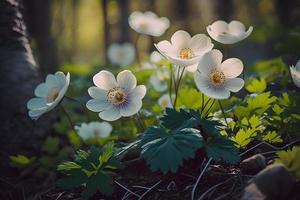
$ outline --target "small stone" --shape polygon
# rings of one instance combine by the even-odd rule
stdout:
[[[268,197],[265,199],[288,199],[289,196],[292,192],[294,185],[295,187],[296,180],[288,171],[284,165],[280,164],[273,164],[268,166],[260,172],[251,180],[249,185],[245,188],[243,197],[248,195],[249,197],[249,190],[255,188],[259,191],[266,197]]]
[[[252,175],[256,174],[260,171],[266,167],[266,159],[263,155],[259,154],[257,154],[255,155],[250,157],[242,161],[240,165],[241,167],[241,169],[244,174],[248,174]]]
[[[266,198],[266,196],[257,188],[256,184],[252,183],[250,184],[244,189],[244,193],[241,199],[242,200],[265,200]]]

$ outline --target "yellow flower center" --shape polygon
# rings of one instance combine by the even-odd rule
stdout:
[[[55,101],[59,94],[59,89],[57,88],[52,88],[49,92],[47,98],[46,97],[47,103],[51,103],[51,102]]]
[[[193,57],[193,53],[191,49],[189,48],[185,48],[181,49],[179,53],[179,57],[183,59],[191,59]]]
[[[223,72],[216,69],[215,69],[211,71],[210,78],[211,83],[215,86],[220,86],[224,84],[225,80],[225,76]]]
[[[115,87],[115,88],[109,90],[108,95],[107,93],[107,98],[111,103],[115,105],[119,105],[123,103],[127,100],[127,95],[123,90],[123,89],[119,87]]]

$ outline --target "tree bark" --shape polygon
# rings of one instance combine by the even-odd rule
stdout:
[[[123,43],[125,42],[129,42],[130,39],[129,34],[130,31],[129,30],[128,20],[129,14],[129,1],[127,0],[122,0],[117,3],[119,3],[120,13],[119,28],[120,26],[120,37],[119,42]]]
[[[41,137],[51,128],[49,118],[43,118],[37,122],[32,121],[27,114],[26,102],[33,96],[33,90],[40,80],[38,74],[38,68],[33,58],[26,31],[26,27],[21,13],[22,3],[18,0],[0,0],[0,72],[1,76],[0,83],[1,98],[0,103],[0,122],[1,120],[0,132],[1,136],[0,145],[1,162],[0,167],[1,173],[7,177],[7,174],[3,171],[8,170],[8,157],[13,154],[22,153],[27,151],[31,152],[40,148],[39,139]]]
[[[35,40],[37,45],[37,53],[38,61],[41,71],[44,75],[55,72],[59,64],[59,61],[57,53],[56,45],[53,37],[51,33],[51,10],[52,0],[24,0],[25,8],[27,10],[26,15],[27,20],[24,20],[28,26],[28,30],[29,32]]]

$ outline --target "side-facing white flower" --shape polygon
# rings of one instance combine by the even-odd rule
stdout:
[[[190,66],[198,62],[202,56],[213,48],[213,45],[210,38],[204,34],[198,34],[191,37],[190,34],[182,30],[178,30],[180,31],[175,32],[171,38],[171,42],[164,40],[155,45],[159,52],[171,61],[172,63],[182,67]]]
[[[206,95],[215,99],[225,99],[229,97],[231,92],[238,92],[244,85],[244,80],[240,78],[235,78],[242,73],[243,69],[243,65],[242,61],[236,58],[231,58],[226,60],[222,63],[222,57],[223,57],[222,53],[218,50],[215,49],[205,54],[199,62],[198,68],[196,73],[194,77],[196,85],[199,90]]]
[[[36,97],[29,100],[27,104],[27,107],[29,111],[28,113],[31,118],[35,120],[36,120],[42,115],[45,113],[50,111],[58,105],[63,98],[68,88],[70,81],[70,75],[68,72],[66,76],[63,72],[56,72],[54,75],[52,74],[47,75],[46,80],[44,83],[40,83],[35,89],[34,93]]]
[[[150,78],[150,82],[155,90],[158,92],[162,92],[166,90],[167,90],[168,86],[167,79],[169,78],[168,74],[163,71],[158,71],[154,73],[153,73]]]
[[[171,102],[170,96],[169,94],[166,94],[162,95],[158,100],[158,104],[162,107],[160,108],[165,109],[167,107],[171,108],[172,106],[172,101],[173,101],[175,97],[174,93],[172,96],[172,100]]]
[[[290,66],[290,70],[292,78],[293,81],[296,86],[300,88],[300,59],[296,64],[296,66]]]
[[[108,57],[110,61],[114,64],[121,66],[127,66],[134,62],[135,56],[135,49],[132,44],[128,43],[121,44],[115,43],[114,43],[110,45],[108,49]]]
[[[126,117],[131,116],[135,114],[141,109],[142,105],[142,100],[146,93],[146,86],[142,85],[137,86],[137,81],[135,77],[131,71],[127,70],[121,71],[117,76],[116,80],[114,76],[110,71],[102,70],[93,77],[93,81],[96,87],[90,87],[88,90],[89,95],[94,99],[89,100],[86,105],[88,109],[94,112],[100,112],[99,117],[104,120],[113,121],[118,119],[123,116]]]
[[[93,138],[105,138],[109,137],[112,131],[112,125],[107,122],[91,122],[89,123],[83,123],[79,126],[75,126],[74,128],[78,131],[78,135],[84,140],[90,139]]]
[[[247,31],[246,32],[245,26],[239,21],[231,21],[229,24],[224,21],[219,20],[215,22],[207,27],[207,31],[210,36],[211,37],[215,40],[223,44],[231,44],[236,43],[246,38],[251,34],[253,30],[253,28],[251,25]]]
[[[169,28],[170,24],[168,18],[164,17],[159,17],[154,13],[150,11],[147,11],[143,13],[138,11],[134,11],[136,12],[131,13],[128,20],[130,27],[138,33],[157,37],[160,36],[165,33],[165,31]]]

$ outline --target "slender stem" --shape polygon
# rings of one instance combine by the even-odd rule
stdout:
[[[115,181],[114,180],[115,183],[124,189],[128,192],[137,197],[140,198],[140,195],[137,194],[132,191],[121,184],[119,182]]]
[[[198,185],[203,175],[210,164],[212,160],[212,158],[209,158],[209,159],[204,168],[201,172],[194,186],[193,187],[191,197],[192,200],[194,200],[195,192]]]
[[[172,105],[174,105],[172,101],[172,95],[173,81],[173,69],[171,65],[169,71],[170,72],[170,76],[169,87],[169,94]]]
[[[223,114],[224,119],[227,127],[229,127],[226,117],[225,112],[223,108],[220,100],[218,100],[219,105],[221,110]]]
[[[177,84],[175,85],[177,85],[175,89],[175,94],[174,105],[174,109],[176,109],[176,104],[178,97],[179,90],[181,81],[185,70],[185,68],[183,68],[181,73],[177,81]],[[178,71],[180,71],[180,67],[179,65]],[[179,76],[179,73],[178,74]]]
[[[215,103],[215,99],[214,99],[210,106],[207,110],[204,116],[207,118],[210,110],[214,104]]]
[[[61,104],[59,105],[61,109],[66,116],[70,125],[72,130],[75,132],[76,132],[74,128],[74,125],[72,121],[70,116]]]
[[[144,121],[140,112],[140,110],[137,114],[137,117],[140,122],[142,130],[143,131],[145,131],[146,127],[146,125]]]
[[[137,34],[136,39],[134,44],[135,46],[136,56],[137,62],[140,67],[142,67],[141,63],[140,54],[138,48],[138,42],[140,38],[141,35],[139,34]]]
[[[202,100],[201,107],[200,116],[201,116],[204,109],[204,105],[205,101],[204,103],[205,99],[203,92],[202,94],[201,97],[202,95]]]
[[[83,111],[86,115],[88,120],[90,120],[90,118],[87,110],[85,106],[81,101],[74,98],[73,97],[65,96],[66,99],[67,97],[67,99],[78,103],[79,105],[80,103],[80,107],[81,106]]]

